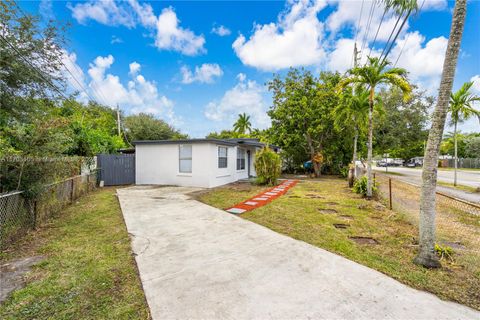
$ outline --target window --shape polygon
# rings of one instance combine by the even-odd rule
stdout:
[[[227,158],[228,152],[228,148],[226,147],[218,147],[218,168],[227,168],[228,166],[228,156]]]
[[[191,173],[192,171],[192,146],[190,145],[179,145],[179,172],[182,173]]]
[[[244,170],[245,168],[245,149],[237,148],[237,170]]]

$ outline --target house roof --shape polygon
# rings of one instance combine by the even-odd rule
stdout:
[[[213,139],[207,138],[205,139],[190,139],[168,140],[145,140],[133,141],[132,143],[133,145],[150,144],[177,144],[198,143],[210,143],[226,145],[231,146],[235,146],[238,144],[235,142],[226,140],[218,139]]]
[[[258,140],[259,139],[246,138],[224,139],[220,139],[206,138],[204,139],[192,139],[170,140],[146,140],[132,141],[133,145],[152,144],[177,144],[200,143],[210,143],[231,146],[235,146],[242,145],[249,146],[262,147],[266,145]],[[278,146],[271,145],[269,146],[275,149],[279,149]]]

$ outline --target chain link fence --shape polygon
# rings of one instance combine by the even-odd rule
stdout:
[[[480,169],[480,158],[459,158],[458,161],[458,168],[473,169]],[[455,164],[454,159],[445,159],[439,161],[441,166],[444,167],[454,168]]]
[[[379,191],[384,199],[386,199],[388,206],[403,209],[418,211],[420,204],[420,186],[404,181],[386,176],[382,174],[376,173],[375,175],[375,179],[378,184]],[[446,210],[454,209],[471,214],[480,216],[480,204],[471,202],[451,196],[442,192],[436,191],[436,199],[437,209]]]
[[[47,185],[41,193],[34,199],[30,199],[26,198],[23,191],[17,191],[0,194],[0,249],[3,249],[23,236],[29,231],[39,226],[60,210],[88,192],[95,189],[97,185],[97,173],[93,172],[88,174],[75,176],[59,182]]]

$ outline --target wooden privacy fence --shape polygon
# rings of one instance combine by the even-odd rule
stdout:
[[[27,232],[39,226],[54,214],[84,194],[96,188],[97,183],[96,172],[85,175],[78,175],[56,183],[45,186],[44,190],[34,199],[26,199],[23,191],[17,191],[0,194],[0,249],[3,249],[16,240],[27,234]]]
[[[97,165],[100,172],[99,180],[104,182],[104,186],[122,185],[135,184],[135,154],[121,154],[117,155],[113,154],[98,154],[97,157]]]

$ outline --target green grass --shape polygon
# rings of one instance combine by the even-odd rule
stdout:
[[[473,193],[480,192],[480,188],[471,187],[471,186],[460,185],[454,186],[454,184],[452,183],[445,182],[441,181],[437,181],[437,184],[443,186],[452,188],[464,191]]]
[[[466,250],[454,253],[454,261],[442,261],[444,268],[437,270],[429,270],[411,263],[417,251],[418,228],[405,213],[389,211],[380,202],[368,201],[353,193],[347,188],[344,180],[325,177],[318,181],[302,181],[286,194],[267,205],[241,215],[245,219],[261,224],[275,231],[325,249],[377,270],[413,287],[431,292],[445,299],[456,301],[480,310],[480,246],[478,241],[464,242]],[[215,189],[200,196],[201,201],[216,207],[225,208],[260,192],[259,187],[245,185],[240,193],[238,186],[232,188],[228,186]],[[469,237],[475,239],[480,233],[478,226],[479,217],[471,217],[455,223],[465,227],[465,234],[461,234],[458,228],[456,233],[439,229],[439,239],[453,241]],[[352,236],[372,237],[378,241],[378,245],[357,244],[348,237]],[[347,229],[336,229],[334,223],[350,224]],[[321,213],[321,209],[333,209],[338,212],[331,214]],[[309,197],[310,194],[323,197],[319,199]]]
[[[27,286],[14,292],[0,307],[0,319],[149,319],[149,313],[130,246],[130,242],[116,196],[114,188],[104,188],[78,199],[77,203],[65,209],[44,228],[37,232],[30,234],[27,240],[13,251],[3,254],[2,260],[42,254],[46,258],[33,268],[27,275]]]

